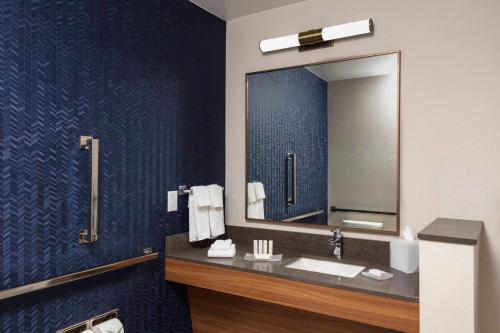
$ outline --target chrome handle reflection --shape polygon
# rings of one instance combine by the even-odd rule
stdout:
[[[287,204],[289,205],[296,204],[297,200],[297,186],[296,181],[297,183],[296,174],[297,173],[296,154],[294,153],[288,153],[287,158],[287,162],[286,169],[287,177],[286,181],[287,189],[286,193],[287,199]],[[291,169],[291,190],[290,192],[289,183],[290,182],[289,175],[289,162],[293,163],[292,164]]]
[[[91,173],[90,206],[90,234],[88,229],[81,230],[79,234],[79,243],[84,244],[97,241],[98,237],[98,188],[99,166],[99,140],[89,136],[80,136],[80,150],[90,150],[91,154]]]
[[[312,212],[297,216],[288,218],[289,219],[284,219],[283,222],[291,222],[296,221],[307,218],[312,217],[318,215],[320,215],[324,213],[324,210],[320,209]]]

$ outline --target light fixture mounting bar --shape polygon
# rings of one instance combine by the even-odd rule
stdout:
[[[368,19],[359,21],[307,31],[296,34],[280,37],[260,41],[260,48],[263,53],[270,52],[295,47],[303,47],[308,49],[313,48],[316,44],[320,44],[323,46],[327,45],[329,46],[334,44],[332,43],[324,43],[339,39],[372,33],[373,31],[373,19]]]

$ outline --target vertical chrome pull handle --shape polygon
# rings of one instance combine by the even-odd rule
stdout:
[[[90,234],[88,229],[81,230],[79,234],[79,243],[82,244],[94,242],[98,240],[98,187],[99,165],[99,140],[89,136],[80,136],[80,150],[90,150],[91,154],[91,173],[90,206]]]
[[[288,153],[287,158],[287,204],[289,205],[296,204],[297,200],[297,182],[296,173],[297,169],[296,160],[296,154],[294,153]],[[288,189],[290,178],[289,180],[288,171],[288,162],[292,161],[291,172],[291,191],[289,191],[289,187]]]

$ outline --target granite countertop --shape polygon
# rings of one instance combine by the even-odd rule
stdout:
[[[426,227],[418,234],[418,238],[422,240],[460,244],[467,245],[475,245],[479,243],[483,228],[483,222],[481,221],[442,218],[441,218],[438,218]]]
[[[350,260],[341,260],[342,263],[366,266],[366,270],[372,268],[377,268],[394,274],[393,278],[381,282],[359,274],[353,278],[349,278],[289,268],[284,266],[300,257],[306,257],[336,261],[333,257],[326,257],[306,254],[296,249],[281,249],[280,253],[283,253],[283,260],[279,262],[250,262],[243,259],[246,252],[253,252],[253,248],[248,244],[242,244],[235,241],[237,251],[234,258],[207,258],[207,247],[197,248],[185,244],[179,245],[184,238],[177,235],[167,237],[167,258],[188,261],[200,264],[204,264],[258,274],[269,275],[275,277],[330,287],[343,289],[399,299],[418,303],[419,299],[418,278],[418,273],[408,274],[392,269],[384,264]]]

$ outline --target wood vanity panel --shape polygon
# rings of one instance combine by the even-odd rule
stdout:
[[[418,333],[419,329],[419,304],[396,299],[312,284],[258,274],[245,272],[208,265],[173,259],[166,259],[166,280],[192,286],[216,291],[311,312],[331,317],[335,317],[403,332]]]
[[[322,315],[265,302],[258,301],[232,295],[189,286],[188,291],[191,317],[194,333],[260,333],[264,332],[283,333],[308,333],[312,332],[317,333],[396,333],[396,331]]]

